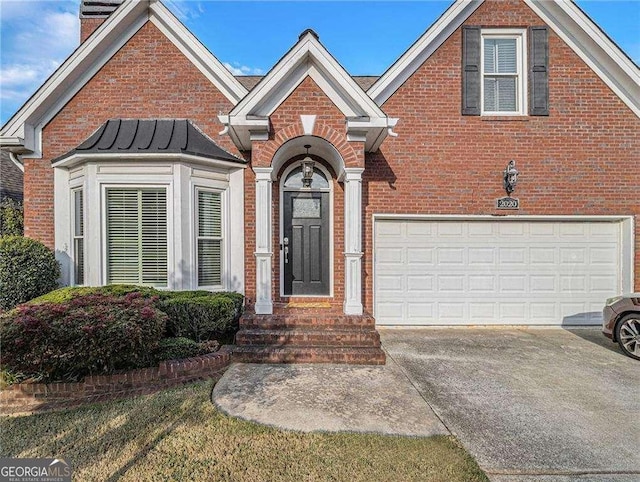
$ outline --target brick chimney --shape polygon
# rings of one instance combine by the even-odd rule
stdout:
[[[81,24],[80,37],[80,42],[82,43],[106,20],[108,16],[120,6],[124,0],[82,0],[80,6],[80,20]]]

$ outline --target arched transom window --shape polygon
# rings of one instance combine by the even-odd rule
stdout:
[[[283,188],[293,190],[304,188],[303,181],[303,171],[302,166],[298,166],[287,175]],[[325,174],[321,170],[314,166],[313,175],[311,180],[310,189],[329,189],[330,187],[329,182]]]

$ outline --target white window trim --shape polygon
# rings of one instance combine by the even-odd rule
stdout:
[[[481,116],[526,116],[528,112],[528,91],[527,68],[528,64],[527,53],[527,42],[526,29],[512,29],[489,28],[481,30],[480,70],[481,74],[480,88],[481,92]],[[512,112],[494,111],[485,111],[484,80],[485,76],[484,55],[484,41],[486,38],[497,39],[516,39],[517,44],[516,46],[518,58],[518,73],[516,103],[517,101],[518,110]]]
[[[65,286],[72,284],[73,259],[72,246],[72,201],[71,190],[80,187],[84,189],[85,286],[101,286],[106,284],[106,269],[105,188],[167,188],[168,216],[168,290],[197,290],[195,274],[194,199],[193,191],[196,186],[223,192],[224,220],[224,236],[229,242],[225,243],[223,290],[245,293],[244,177],[244,165],[213,165],[208,162],[191,162],[191,158],[176,157],[169,159],[141,158],[86,159],[73,168],[62,166],[54,169],[55,196],[54,200],[55,218],[55,240],[56,256],[62,267],[61,281]]]
[[[193,275],[193,285],[198,289],[202,289],[212,291],[219,291],[227,289],[229,259],[229,253],[227,247],[228,230],[227,213],[227,197],[228,189],[224,189],[201,185],[195,185],[193,189],[193,210],[192,208],[193,218],[192,228],[193,236],[193,264],[194,268]],[[221,284],[217,285],[200,285],[198,278],[199,269],[198,256],[199,225],[198,206],[198,192],[210,192],[220,194],[221,200]]]
[[[101,232],[100,240],[101,250],[101,284],[105,287],[108,283],[107,224],[107,198],[106,193],[107,189],[165,189],[166,193],[167,227],[167,285],[163,287],[153,287],[160,290],[170,290],[174,289],[172,280],[173,276],[174,256],[172,246],[174,235],[174,223],[172,206],[173,194],[172,184],[166,183],[143,184],[139,183],[100,183],[100,195],[101,199],[100,204],[101,208],[100,212]]]
[[[70,201],[69,205],[70,209],[70,241],[71,239],[69,250],[70,250],[71,266],[69,277],[71,286],[82,286],[77,283],[76,276],[77,255],[75,247],[77,239],[82,239],[84,247],[83,267],[84,277],[83,285],[86,285],[86,192],[83,185],[71,186],[70,193]],[[83,232],[82,236],[76,236],[75,197],[75,193],[79,191],[82,192],[83,202],[83,208],[81,214],[83,221]]]
[[[329,188],[311,189],[312,192],[329,192],[330,210],[329,215],[330,230],[329,234],[330,240],[329,246],[330,260],[329,266],[330,272],[330,287],[328,295],[284,295],[284,259],[281,253],[279,257],[280,272],[279,275],[279,289],[281,298],[289,297],[302,298],[334,298],[334,271],[335,266],[334,253],[334,198],[333,177],[327,169],[320,163],[316,162],[313,168],[318,168],[325,176],[329,184]],[[284,185],[289,174],[295,169],[302,165],[302,161],[293,163],[284,170],[280,178],[279,189],[279,245],[284,237],[284,191],[308,191],[308,189],[294,188],[285,188]]]

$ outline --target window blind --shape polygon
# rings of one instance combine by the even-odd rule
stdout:
[[[73,236],[74,276],[74,283],[77,285],[84,285],[84,212],[83,191],[80,189],[75,189],[73,193],[74,221],[73,219]]]
[[[107,283],[118,283],[146,284],[156,286],[167,286],[167,222],[166,189],[153,189],[109,188],[106,193],[107,203]]]
[[[493,73],[506,74],[517,74],[517,46],[516,39],[485,39],[484,52],[484,73],[489,74]]]
[[[516,78],[512,77],[499,77],[495,78],[489,77],[485,77],[484,82],[484,110],[490,112],[511,112],[517,110],[516,90],[517,92]]]
[[[518,110],[518,63],[517,40],[513,38],[507,39],[498,39],[484,38],[484,47],[483,69],[484,77],[483,83],[484,97],[484,111],[491,112],[513,112]]]
[[[198,214],[197,241],[198,286],[217,286],[222,284],[222,221],[221,194],[217,192],[198,190],[197,195]]]

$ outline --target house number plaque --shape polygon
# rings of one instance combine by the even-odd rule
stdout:
[[[496,200],[496,209],[507,210],[519,210],[519,199],[515,198],[508,197],[504,197]]]

